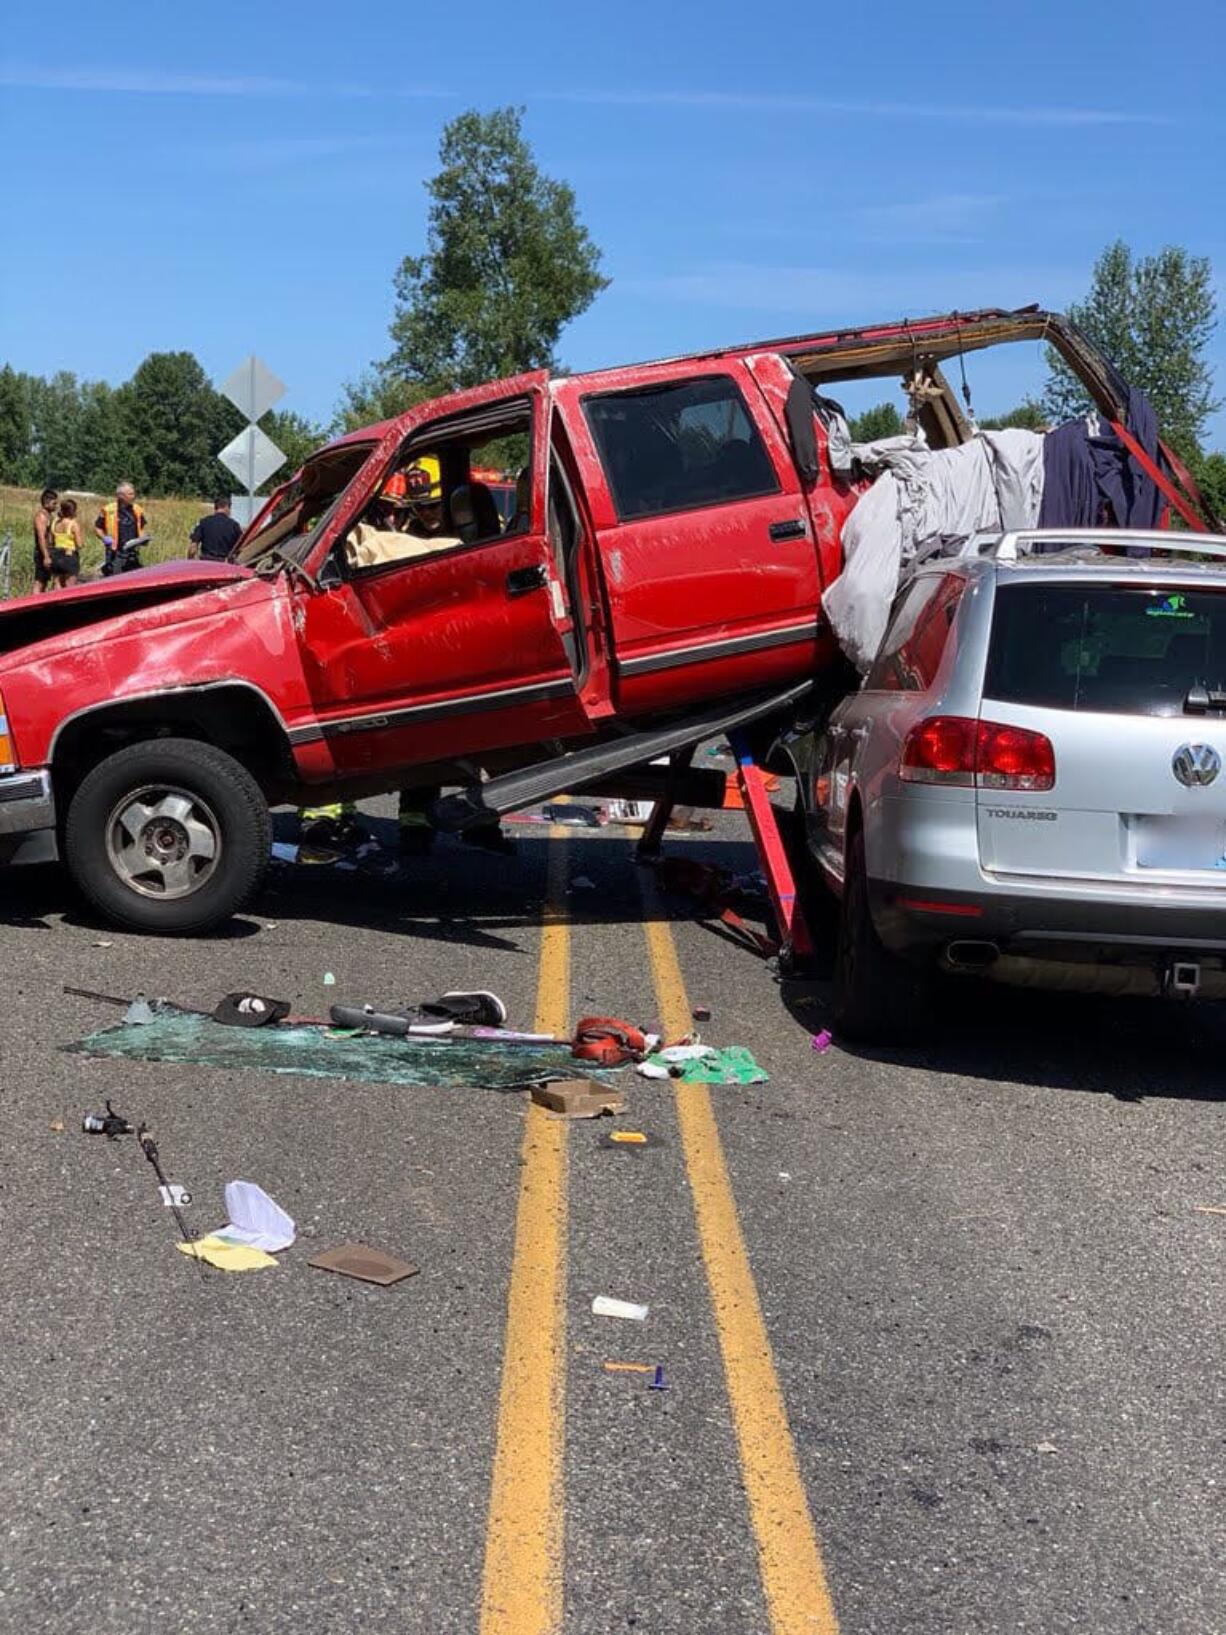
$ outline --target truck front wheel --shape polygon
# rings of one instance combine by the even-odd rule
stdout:
[[[186,739],[167,738],[134,744],[105,759],[85,777],[70,801],[65,830],[65,862],[78,888],[107,919],[127,929],[166,934],[201,932],[224,922],[250,900],[261,882],[270,855],[271,819],[264,796],[251,774],[230,755],[212,745]]]

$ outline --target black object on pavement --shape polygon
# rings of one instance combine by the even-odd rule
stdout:
[[[423,1003],[420,1008],[424,1014],[450,1018],[455,1024],[467,1026],[500,1027],[507,1021],[506,1004],[497,995],[485,990],[467,991],[447,991],[436,1000]]]
[[[86,1133],[101,1133],[111,1140],[133,1132],[131,1124],[114,1110],[110,1099],[105,1102],[106,1114],[87,1113],[82,1120],[82,1130]]]
[[[282,1020],[289,1015],[291,1006],[288,1001],[274,999],[245,991],[238,991],[226,995],[218,1004],[212,1014],[213,1020],[226,1025],[246,1027],[262,1027]]]

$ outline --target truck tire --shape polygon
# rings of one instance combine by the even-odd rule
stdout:
[[[91,904],[111,922],[126,929],[171,935],[206,931],[229,918],[254,896],[268,864],[272,833],[271,818],[264,796],[251,774],[229,754],[209,744],[187,739],[165,738],[133,744],[104,760],[85,777],[70,801],[65,829],[64,859],[73,880]]]
[[[866,1043],[905,1043],[916,1037],[925,1022],[930,985],[923,972],[887,949],[881,941],[872,922],[863,834],[858,832],[850,842],[841,907],[834,985],[833,1011],[836,1030],[848,1040]]]

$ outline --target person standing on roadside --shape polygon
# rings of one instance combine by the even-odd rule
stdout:
[[[81,526],[77,518],[77,506],[74,500],[66,498],[60,502],[58,516],[55,522],[52,535],[51,571],[59,589],[67,588],[79,583],[80,559],[82,540]]]
[[[94,532],[104,545],[103,575],[108,576],[115,571],[115,559],[124,546],[144,535],[147,523],[145,514],[137,502],[134,485],[125,479],[117,485],[115,500],[106,504],[95,520]]]
[[[227,561],[242,534],[242,529],[230,514],[230,500],[228,495],[214,499],[212,514],[201,518],[189,536],[188,559],[200,558],[210,561]]]
[[[57,491],[49,488],[43,491],[33,517],[34,545],[34,594],[42,594],[48,590],[52,576],[52,540],[58,497]]]

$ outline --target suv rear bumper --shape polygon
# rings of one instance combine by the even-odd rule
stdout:
[[[1002,951],[1040,958],[1142,963],[1179,954],[1226,956],[1226,906],[1171,902],[1143,902],[1068,896],[1013,895],[995,890],[981,894],[905,886],[893,881],[870,880],[870,900],[875,928],[887,948],[910,957],[934,957],[954,942],[993,943]]]
[[[54,796],[49,772],[43,771],[13,773],[0,776],[0,863],[31,863],[55,861],[58,855]]]

